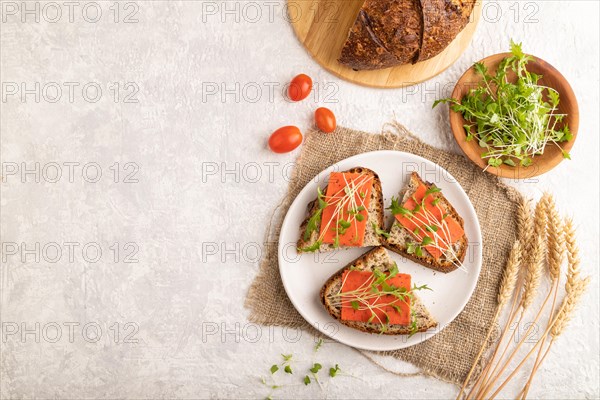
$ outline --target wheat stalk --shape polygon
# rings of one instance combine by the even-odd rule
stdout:
[[[544,264],[546,256],[546,235],[548,230],[547,225],[547,212],[549,201],[549,194],[544,194],[536,206],[534,214],[533,229],[533,237],[529,237],[528,245],[532,253],[527,261],[521,301],[521,312],[517,324],[517,329],[513,330],[512,334],[494,368],[493,368],[489,378],[484,383],[480,392],[482,398],[492,389],[494,384],[504,371],[515,356],[522,345],[539,319],[542,314],[538,313],[533,323],[529,325],[521,340],[517,344],[514,350],[508,353],[508,359],[503,362],[504,357],[506,356],[515,335],[523,320],[526,311],[536,298],[544,269]],[[548,301],[547,296],[540,309],[545,307]],[[531,213],[529,210],[529,215],[531,218]],[[512,321],[507,325],[512,325]]]
[[[564,229],[565,245],[567,254],[568,266],[565,287],[566,295],[555,317],[550,317],[547,328],[541,338],[500,386],[489,398],[494,398],[514,376],[524,364],[535,350],[541,349],[549,333],[553,337],[539,362],[534,363],[530,377],[522,392],[524,397],[527,393],[531,380],[546,357],[557,337],[563,333],[589,283],[590,278],[580,279],[580,266],[579,249],[576,241],[575,230],[571,219],[565,221]],[[549,202],[548,212],[552,213],[552,206]],[[487,391],[484,391],[482,397],[486,397]],[[554,283],[558,283],[558,276]],[[499,375],[504,371],[502,370]]]
[[[521,251],[520,264],[529,265],[530,263],[532,251],[532,239],[534,235],[534,224],[532,216],[532,200],[522,197],[517,207],[518,242],[519,242]],[[508,318],[508,321],[505,326],[491,356],[482,372],[476,381],[467,397],[468,400],[475,394],[479,387],[483,387],[487,384],[490,373],[490,369],[494,364],[495,359],[506,335],[516,316],[521,304],[517,307],[520,289],[513,298]],[[516,287],[520,288],[522,286],[523,274],[519,274]],[[505,351],[501,357],[505,355]]]
[[[534,225],[532,215],[532,203],[530,199],[522,197],[517,207],[517,215],[518,237],[517,239],[520,244],[522,255],[520,258],[522,263],[527,264],[530,257],[531,239],[534,233]],[[493,352],[487,364],[473,386],[467,398],[469,400],[476,391],[479,385],[484,385],[487,381],[488,375],[492,366],[500,346],[504,339],[508,330],[508,326],[510,326],[516,317],[517,307],[517,301],[520,292],[519,290],[513,299],[507,323]],[[520,273],[516,286],[521,287],[523,277]]]
[[[590,279],[589,277],[582,279],[575,279],[571,284],[571,291],[567,293],[556,317],[548,326],[542,336],[542,340],[550,333],[553,337],[553,338],[546,352],[546,355],[555,339],[561,334],[571,318],[572,314],[586,289]],[[543,343],[540,339],[499,387],[489,398],[493,399],[516,374],[534,352]],[[560,325],[559,329],[555,328]],[[556,335],[551,333],[554,331]],[[542,360],[546,357],[544,356]]]
[[[554,198],[548,194],[546,207],[547,225],[547,244],[546,262],[550,279],[552,283],[551,288],[547,295],[547,299],[553,298],[548,319],[549,323],[554,318],[554,314],[556,303],[560,277],[560,271],[564,258],[565,249],[564,230],[562,220],[556,208]],[[543,348],[547,337],[543,338],[530,375],[521,393],[522,399],[526,398],[536,371],[544,360]],[[539,309],[540,314],[544,309]]]
[[[580,258],[572,219],[562,220],[556,208],[554,200],[550,194],[545,193],[537,204],[533,214],[530,200],[524,200],[519,203],[517,217],[519,224],[518,243],[513,246],[501,283],[498,299],[499,304],[503,306],[509,302],[512,294],[512,306],[507,323],[489,361],[467,397],[486,398],[495,398],[524,365],[534,352],[538,353],[529,377],[518,398],[525,398],[534,376],[549,353],[554,342],[565,330],[590,281],[589,277],[580,279]],[[519,325],[526,308],[532,304],[538,291],[541,279],[546,270],[552,285],[532,324],[507,360],[503,362],[504,355],[510,346],[511,338],[496,364],[492,369],[498,350],[503,344],[503,340],[517,313],[521,310]],[[493,389],[515,356],[542,314],[548,301],[552,296],[553,300],[546,328],[540,338],[509,375],[494,392]],[[566,273],[565,296],[559,307],[555,309],[561,274],[561,267],[565,259],[565,252],[568,265]],[[510,270],[509,265],[518,265],[514,270]],[[518,272],[522,264],[523,274]],[[548,336],[552,338],[546,344]]]
[[[498,297],[498,308],[489,329],[485,339],[481,347],[465,380],[457,397],[457,400],[461,397],[467,386],[481,356],[490,337],[496,322],[501,312],[514,293],[520,265],[522,257],[521,243],[517,240],[513,245],[504,271]]]

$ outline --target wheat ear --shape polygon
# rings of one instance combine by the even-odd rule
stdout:
[[[558,337],[563,331],[571,318],[571,315],[582,293],[586,288],[589,282],[590,278],[580,279],[580,266],[579,249],[576,240],[574,227],[571,219],[567,219],[565,223],[565,239],[568,263],[567,278],[565,285],[566,296],[564,305],[559,312],[556,319],[556,323],[553,327],[551,333],[553,337]]]
[[[503,308],[513,296],[516,285],[517,279],[522,258],[522,250],[520,242],[516,241],[512,247],[502,279],[498,299],[499,307]]]
[[[548,220],[547,216],[548,200],[547,195],[544,195],[537,204],[535,209],[534,230],[534,238],[529,241],[533,244],[531,248],[532,253],[531,258],[526,271],[524,288],[522,300],[523,305],[523,309],[527,309],[535,299],[541,279],[547,249],[546,246],[547,224]]]
[[[534,225],[532,215],[532,203],[530,199],[522,199],[519,204],[517,209],[518,237],[519,241],[521,242],[521,246],[524,252],[525,258],[530,253],[531,247],[531,239],[534,234]]]
[[[571,278],[567,280],[567,285],[570,283],[574,283],[579,277],[579,269],[580,265],[579,250],[576,240],[575,228],[574,228],[572,219],[566,218],[564,226],[566,247],[567,253],[568,265],[569,267],[567,276]]]
[[[565,228],[562,220],[558,212],[553,198],[550,195],[547,210],[548,226],[547,241],[548,245],[547,262],[550,278],[553,280],[559,279],[560,273],[560,268],[564,260],[565,248]],[[574,237],[574,232],[571,232],[572,237]],[[572,229],[572,222],[569,229]]]

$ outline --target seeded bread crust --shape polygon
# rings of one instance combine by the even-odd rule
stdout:
[[[359,270],[372,271],[376,269],[383,272],[388,272],[392,268],[394,264],[384,247],[379,246],[366,253],[340,270],[328,279],[321,290],[320,295],[321,301],[324,306],[330,315],[341,323],[352,328],[357,329],[364,332],[391,335],[411,334],[411,326],[390,324],[384,332],[381,331],[382,324],[353,321],[347,321],[341,320],[341,303],[339,299],[330,297],[339,292],[342,284],[342,278],[343,272],[353,266]],[[417,332],[424,332],[432,328],[437,326],[437,322],[425,307],[417,296],[414,293],[411,308],[417,322]]]
[[[350,31],[338,62],[357,70],[366,70],[386,68],[402,64],[409,64],[415,60],[421,43],[422,19],[419,0],[366,0],[361,9]]]
[[[394,222],[389,232],[390,237],[384,240],[383,244],[386,248],[426,267],[445,273],[453,271],[459,267],[455,264],[463,262],[467,251],[468,241],[466,234],[453,245],[453,249],[457,256],[456,260],[447,253],[437,260],[424,248],[422,257],[407,252],[408,244],[415,241],[411,233],[394,219]],[[431,183],[423,181],[417,173],[412,172],[408,186],[399,194],[403,204],[415,192],[421,183],[429,187]],[[431,195],[440,199],[439,203],[440,207],[454,219],[464,228],[464,221],[440,191]]]
[[[384,208],[382,188],[380,179],[376,173],[369,169],[361,167],[357,167],[343,172],[356,173],[362,173],[373,176],[373,184],[369,206],[364,239],[362,247],[378,246],[382,244],[382,240],[381,235],[376,234],[372,224],[374,221],[379,229],[384,229]],[[310,218],[318,209],[318,201],[316,199],[308,204],[307,208],[308,214],[300,227],[300,236],[297,245],[300,252],[304,248],[312,246],[318,239],[320,232],[320,222],[318,225],[316,231],[313,232],[308,240],[304,240],[304,234]],[[348,246],[341,246],[336,248],[331,244],[323,243],[317,251],[324,252],[339,249],[348,248]],[[324,187],[323,193],[326,193],[328,187]]]
[[[421,4],[423,13],[423,33],[422,40],[417,61],[423,61],[431,58],[437,55],[445,49],[464,28],[468,23],[475,4],[475,0],[421,0]]]

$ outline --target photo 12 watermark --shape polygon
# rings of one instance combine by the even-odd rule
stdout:
[[[70,241],[26,242],[6,241],[2,241],[1,246],[1,260],[3,264],[10,263],[23,263],[21,264],[42,263],[49,264],[82,262],[93,264],[104,262],[132,264],[139,263],[138,254],[140,250],[138,243],[130,241],[126,242],[115,242],[108,244],[104,244],[93,241],[86,242]]]
[[[79,23],[96,24],[100,23],[133,24],[140,22],[140,5],[144,2],[126,1],[2,1],[0,4],[1,22],[6,23],[38,24],[43,23],[51,24],[66,23]]]
[[[103,99],[116,103],[131,104],[136,104],[140,102],[138,97],[140,90],[140,86],[135,82],[121,82],[117,81],[104,84],[99,82],[92,81],[84,82],[71,81],[59,82],[54,81],[44,82],[25,82],[3,81],[1,93],[2,103],[53,103],[70,104],[83,102],[92,104],[100,102]]]
[[[64,183],[93,183],[104,182],[132,184],[139,183],[140,166],[137,162],[125,161],[117,161],[109,165],[103,165],[94,161],[87,162],[75,161],[52,161],[48,162],[28,161],[5,161],[1,163],[0,176],[2,183],[38,184],[43,183],[55,184]]]
[[[278,102],[283,98],[287,102],[293,102],[289,96],[289,91],[290,83],[283,84],[279,82],[266,81],[262,82],[254,81],[239,82],[231,81],[203,81],[200,90],[200,96],[202,103],[210,103],[239,104],[244,103],[253,104],[263,102],[271,103]],[[311,101],[317,104],[335,104],[339,103],[338,92],[339,94],[339,84],[336,82],[313,82],[312,89],[310,94],[306,101]]]
[[[83,323],[72,321],[66,321],[60,322],[52,321],[48,322],[14,321],[3,321],[1,324],[1,336],[2,344],[11,343],[51,343],[49,344],[61,343],[61,344],[82,342],[89,343],[96,343],[135,344],[139,343],[139,339],[136,337],[139,332],[139,325],[135,322],[108,322],[110,323],[90,321]]]
[[[203,184],[222,183],[248,183],[253,184],[262,182],[265,183],[273,183],[281,179],[288,183],[292,178],[296,162],[248,162],[244,163],[240,162],[208,161],[203,161],[200,168],[201,174],[201,181]]]
[[[249,322],[202,321],[200,333],[202,343],[246,343],[250,344],[261,343],[273,343],[281,341],[288,343],[297,343],[304,337],[308,336],[317,343],[319,339],[306,330],[296,328],[267,326]],[[509,329],[511,343],[522,343],[534,344],[538,342],[543,332],[539,323],[521,321],[521,323],[514,322]],[[341,329],[348,329],[341,321],[333,320],[309,323],[310,326],[326,335],[324,342],[334,343]],[[421,339],[426,340],[436,335],[449,325],[437,325],[437,326],[426,331],[416,333]],[[412,335],[397,335],[397,342],[406,343],[412,339]],[[495,323],[492,329],[497,331],[502,328],[499,324]]]
[[[234,264],[255,264],[261,261],[270,250],[276,250],[279,258],[282,262],[293,264],[310,261],[311,263],[324,264],[338,264],[342,263],[343,255],[346,250],[341,248],[325,251],[306,251],[300,248],[298,242],[263,242],[241,241],[205,241],[200,244],[201,256],[201,262],[204,264],[211,263]],[[476,262],[482,249],[482,244],[478,241],[470,240],[467,244],[467,248],[464,259],[463,264],[472,264]],[[408,264],[413,262],[404,257],[400,257],[394,261],[399,264]]]
[[[348,4],[341,0],[306,0],[272,1],[234,0],[230,1],[201,1],[201,23],[240,24],[294,23],[305,20],[321,24],[339,24],[347,13]],[[481,19],[487,23],[497,23],[504,19],[508,19],[515,23],[539,23],[540,1],[486,1],[476,0],[474,4],[475,9],[481,9]],[[426,3],[421,12],[427,12],[428,5]],[[472,12],[469,19],[474,22],[475,16]]]
[[[336,1],[295,0],[287,1],[270,1],[235,0],[231,1],[201,1],[201,21],[205,23],[238,24],[293,23],[305,19],[317,22],[336,24],[345,6],[344,2]]]

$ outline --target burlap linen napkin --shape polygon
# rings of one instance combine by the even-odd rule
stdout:
[[[282,201],[269,229],[272,230],[258,273],[248,292],[245,306],[250,309],[249,320],[256,323],[305,329],[314,333],[313,328],[303,319],[290,302],[283,288],[278,268],[277,241],[282,220],[292,202],[302,188],[321,171],[333,164],[356,154],[378,150],[397,150],[416,154],[437,163],[455,177],[468,195],[478,215],[483,237],[483,265],[476,290],[462,313],[440,333],[425,342],[406,349],[383,353],[411,363],[417,367],[425,374],[456,384],[463,383],[484,340],[497,308],[497,295],[503,270],[508,254],[517,234],[516,209],[521,196],[517,191],[503,184],[495,177],[482,171],[463,156],[438,149],[424,143],[398,124],[390,124],[378,135],[339,127],[334,134],[325,134],[315,131],[308,133],[295,167],[286,196]],[[480,365],[475,372],[475,378],[480,373]]]

